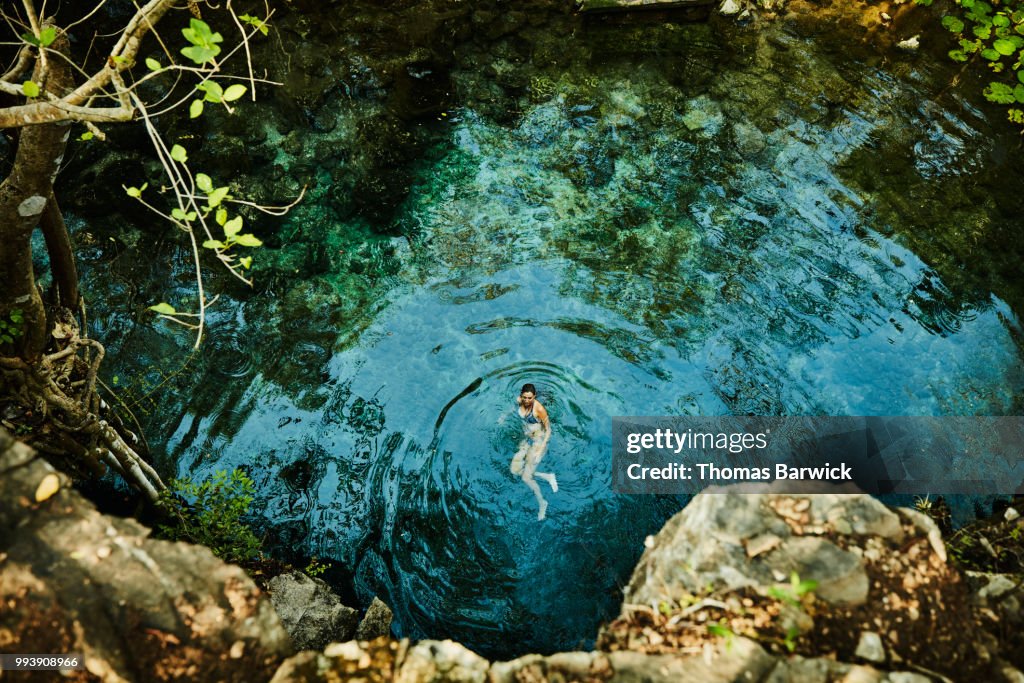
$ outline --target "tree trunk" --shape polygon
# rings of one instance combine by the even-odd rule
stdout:
[[[21,309],[23,317],[22,334],[14,341],[14,354],[32,362],[40,358],[47,342],[46,313],[36,283],[32,263],[31,236],[52,194],[52,189],[70,132],[70,123],[25,126],[22,130],[13,166],[9,175],[0,186],[0,245],[4,246],[0,260],[0,315],[6,320],[12,310]],[[44,90],[62,97],[73,84],[67,60],[52,55],[48,61],[48,72],[44,74],[38,58],[31,78]],[[50,49],[68,54],[68,40],[64,34],[59,34]]]
[[[70,238],[55,195],[52,194],[40,219],[40,226],[44,235],[52,273],[61,306],[77,311],[79,300],[78,275]]]

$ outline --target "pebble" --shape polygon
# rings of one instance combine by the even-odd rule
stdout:
[[[885,651],[879,634],[869,631],[864,631],[861,634],[855,653],[856,656],[871,662],[885,662]]]

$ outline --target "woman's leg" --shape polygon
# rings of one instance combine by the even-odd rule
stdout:
[[[546,446],[538,444],[527,454],[527,461],[532,463],[535,470],[546,451]],[[550,472],[538,472],[534,471],[535,476],[546,481],[552,489],[553,492],[558,492],[558,487],[557,480],[555,474]]]
[[[547,506],[548,505],[542,494],[539,486],[536,482],[533,477],[537,464],[538,463],[531,458],[527,456],[526,465],[522,475],[522,480],[533,492],[538,502],[539,507],[538,518],[539,521],[545,519]]]
[[[519,447],[510,464],[510,470],[514,475],[519,476],[523,471],[525,467],[527,454],[530,448],[530,444],[528,440],[525,439],[520,442]]]

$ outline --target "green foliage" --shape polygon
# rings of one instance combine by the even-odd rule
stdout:
[[[224,41],[220,33],[212,31],[207,23],[194,17],[190,22],[190,27],[181,30],[184,36],[191,44],[181,50],[182,54],[198,65],[203,65],[212,61],[222,51],[218,44]]]
[[[796,607],[800,607],[804,596],[814,591],[817,587],[818,583],[813,580],[807,580],[801,581],[799,576],[795,571],[791,573],[789,586],[774,586],[768,589],[768,593],[771,597]]]
[[[158,526],[159,535],[169,540],[190,542],[207,546],[219,557],[228,562],[240,562],[258,557],[262,550],[262,541],[244,521],[255,495],[255,483],[242,470],[236,469],[231,472],[219,471],[211,478],[199,484],[187,478],[173,480],[158,502],[174,518],[172,523]]]
[[[38,37],[36,35],[29,33],[22,34],[21,37],[24,41],[36,47],[45,48],[52,44],[55,40],[57,35],[57,31],[55,27],[47,27],[42,29]]]
[[[314,556],[303,571],[306,574],[311,577],[318,577],[327,571],[328,565],[322,563]]]
[[[238,17],[241,22],[251,25],[264,35],[267,35],[269,30],[266,23],[258,18],[247,14],[245,14]]]
[[[18,308],[11,310],[6,319],[0,316],[0,343],[13,343],[15,338],[23,335],[23,325],[24,321],[22,309]]]
[[[34,82],[35,81],[27,80],[23,82],[23,90],[25,94],[28,98],[37,98],[40,94],[40,90],[39,85]]]
[[[998,104],[1011,105],[1024,104],[1024,0],[992,0],[991,4],[985,0],[955,0],[960,10],[941,19],[942,26],[956,37],[959,47],[948,52],[953,61],[964,62],[977,56],[986,61],[988,69],[999,78],[990,81],[984,89],[983,94],[988,100]],[[1024,116],[1019,108],[1012,108],[1008,114],[1008,120],[1015,124],[1024,126]]]

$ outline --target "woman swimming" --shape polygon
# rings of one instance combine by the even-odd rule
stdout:
[[[544,520],[548,503],[544,498],[534,476],[544,479],[551,486],[553,493],[558,491],[557,479],[553,473],[537,472],[536,469],[545,452],[551,436],[551,429],[547,411],[536,398],[536,387],[528,383],[523,386],[517,401],[517,412],[523,424],[525,438],[519,443],[519,449],[511,461],[510,469],[513,474],[521,477],[536,497],[539,505],[538,520]]]

